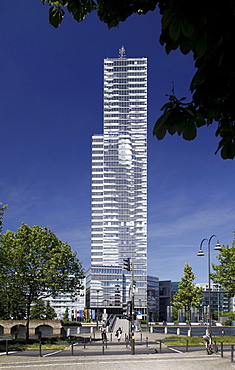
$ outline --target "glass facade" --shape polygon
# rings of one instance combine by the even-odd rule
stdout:
[[[128,299],[131,274],[122,270],[123,264],[123,258],[129,257],[134,264],[134,276],[136,283],[135,301],[137,307],[141,301],[141,307],[146,307],[147,289],[147,58],[126,58],[124,47],[119,50],[119,58],[109,58],[104,60],[104,129],[102,135],[93,135],[92,140],[92,219],[91,242],[91,276],[95,275],[95,281],[100,283],[104,302],[110,301],[115,295],[115,284],[120,285],[120,299],[115,302],[121,304]],[[101,272],[95,274],[94,269],[101,270],[103,266],[108,272],[108,268],[122,269],[119,273]],[[92,306],[92,300],[97,301],[97,297],[93,299],[91,289],[90,294],[90,302]]]
[[[214,312],[228,312],[229,310],[229,300],[225,293],[223,289],[219,284],[212,283],[210,284],[211,290],[210,298],[211,300],[211,307],[212,317],[213,319]],[[200,303],[200,318],[206,322],[205,317],[208,310],[209,302],[209,284],[207,283],[198,283],[195,285],[203,288],[202,297],[202,299]]]
[[[147,276],[147,291],[148,311],[148,318],[149,322],[155,322],[159,320],[159,277]]]

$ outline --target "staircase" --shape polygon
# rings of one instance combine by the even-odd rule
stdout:
[[[113,324],[113,328],[112,332],[115,333],[116,333],[117,329],[120,327],[122,331],[123,334],[128,334],[129,332],[129,321],[126,319],[121,319],[117,317],[114,326]]]

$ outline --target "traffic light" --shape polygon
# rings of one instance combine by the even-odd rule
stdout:
[[[130,258],[124,258],[123,261],[124,265],[124,269],[128,271],[132,270],[131,269]]]
[[[122,304],[124,305],[122,306],[123,310],[123,314],[129,321],[131,318],[132,309],[131,306],[131,301],[128,301]]]
[[[123,310],[123,315],[126,316],[127,316],[127,302],[122,304],[124,305],[122,306]]]

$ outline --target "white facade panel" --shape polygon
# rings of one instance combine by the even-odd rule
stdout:
[[[124,48],[120,52],[120,58],[104,59],[104,128],[102,136],[93,136],[92,141],[92,222],[91,245],[91,267],[100,266],[113,266],[121,269],[123,265],[123,258],[130,257],[135,267],[135,280],[137,281],[138,293],[135,300],[141,301],[142,307],[146,306],[147,276],[147,58],[126,58]],[[126,280],[131,281],[128,275]]]

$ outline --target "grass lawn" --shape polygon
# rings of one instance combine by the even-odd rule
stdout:
[[[12,340],[8,340],[8,351],[21,351],[28,350],[39,349],[40,345],[39,340],[30,339],[28,342],[26,340],[22,339],[16,339]],[[60,338],[54,338],[52,339],[46,340],[42,339],[42,348],[45,349],[50,349],[57,350],[69,348],[69,346],[68,342]],[[6,340],[1,340],[0,343],[0,352],[5,352],[6,350]]]
[[[174,336],[170,336],[163,339],[163,340],[166,346],[185,346],[188,340],[188,345],[190,346],[201,345],[205,345],[205,342],[202,337],[186,337]],[[235,344],[235,337],[233,336],[213,336],[213,341],[216,340],[216,343],[219,344],[222,342],[226,345],[227,344]]]

